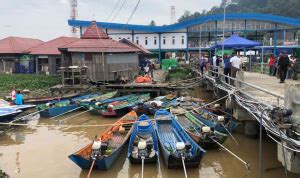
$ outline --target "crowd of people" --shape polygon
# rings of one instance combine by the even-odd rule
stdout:
[[[207,70],[208,72],[209,68],[213,70],[212,76],[214,76],[218,77],[218,75],[219,69],[221,65],[224,70],[223,74],[226,76],[233,77],[231,78],[236,78],[237,74],[237,72],[241,70],[242,66],[242,60],[240,57],[238,52],[235,52],[230,55],[225,53],[223,57],[218,55],[213,56],[210,60],[207,55],[201,55],[201,56],[198,60],[198,64],[201,75],[203,75]],[[294,56],[288,56],[287,52],[283,52],[285,53],[280,54],[276,59],[273,54],[271,55],[269,60],[268,62],[270,70],[269,71],[269,75],[274,76],[278,76],[279,80],[280,79],[279,83],[284,83],[286,79],[297,78],[297,73],[295,67],[297,60]],[[228,79],[230,78],[225,77],[226,82],[229,83],[234,84],[234,81]]]
[[[207,56],[203,55],[200,56],[198,63],[200,70],[201,75],[203,75],[205,71],[208,71],[210,65],[211,66],[213,71],[212,76],[214,76],[218,77],[219,68],[222,63],[224,70],[224,75],[227,76],[234,78],[236,78],[237,72],[240,71],[242,63],[242,61],[237,52],[235,52],[230,55],[226,53],[224,55],[224,59],[222,59],[222,57],[218,55],[213,56],[210,61]],[[226,82],[228,83],[230,82],[233,86],[233,81],[229,82],[229,78],[225,77]]]
[[[286,52],[279,54],[280,55],[276,58],[273,54],[271,54],[268,62],[269,68],[269,75],[279,77],[280,81],[280,83],[284,83],[285,81],[285,79],[297,79],[297,74],[295,66],[297,59],[295,56],[288,56],[287,52]]]

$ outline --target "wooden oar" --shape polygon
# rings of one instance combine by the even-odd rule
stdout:
[[[187,174],[184,160],[186,159],[184,158],[186,157],[182,156],[182,163],[184,170],[185,178],[187,178]]]
[[[64,121],[69,119],[72,118],[73,118],[80,115],[90,111],[94,109],[89,109],[91,110],[87,110],[77,114],[73,115],[62,120],[60,120],[60,122],[64,122]]]
[[[144,178],[144,161],[145,157],[143,156],[141,157],[142,161],[142,178]]]
[[[250,164],[247,162],[243,160],[239,157],[224,146],[220,143],[214,139],[210,137],[209,138],[216,143],[221,147],[226,150],[226,151],[232,155],[245,165],[245,166],[249,171],[250,167]]]
[[[229,130],[227,129],[223,123],[221,123],[222,126],[230,136],[234,141],[237,145],[239,145],[237,141],[233,136]]]
[[[87,178],[90,178],[92,171],[92,170],[94,166],[94,164],[96,160],[93,160],[93,161],[88,173]]]

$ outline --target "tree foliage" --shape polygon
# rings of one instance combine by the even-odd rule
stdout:
[[[150,24],[148,25],[152,26],[156,26],[156,24],[154,20],[151,20]]]
[[[300,18],[300,0],[233,0],[234,4],[229,4],[227,8],[226,9],[227,13],[263,13],[284,16],[296,18]],[[216,6],[207,11],[191,13],[192,12],[186,11],[178,20],[178,22],[180,22],[198,17],[209,14],[222,14],[223,12],[223,5],[225,5],[221,3],[220,6]]]

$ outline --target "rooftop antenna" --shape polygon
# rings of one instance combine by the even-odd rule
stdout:
[[[70,19],[72,20],[76,20],[78,16],[77,1],[78,0],[70,0]],[[74,25],[72,28],[71,26],[71,34],[73,37],[77,37],[77,31],[78,31]]]
[[[175,24],[176,23],[175,10],[175,6],[173,5],[172,4],[171,9],[170,20],[170,24]]]

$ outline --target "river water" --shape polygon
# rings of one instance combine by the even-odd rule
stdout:
[[[33,126],[36,124],[53,124],[57,125],[62,124],[80,124],[84,125],[107,124],[113,123],[118,119],[107,118],[103,118],[99,116],[92,116],[88,113],[66,120],[63,123],[59,121],[77,113],[72,113],[55,120],[41,118],[38,120],[31,120],[29,126],[16,128],[0,136],[0,169],[6,172],[13,178],[83,178],[87,176],[88,171],[82,170],[76,165],[68,159],[69,155],[92,141],[96,134],[103,132],[108,127],[85,127],[77,128],[39,127]],[[216,149],[208,150],[201,163],[199,168],[193,169],[188,169],[188,177],[193,178],[199,177],[206,178],[255,178],[259,177],[258,156],[258,139],[245,137],[242,133],[237,132],[233,134],[238,142],[238,145],[229,138],[224,145],[225,146],[244,160],[249,162],[251,166],[249,170],[235,158],[222,149]],[[113,178],[117,177],[121,178],[132,177],[136,178],[141,177],[141,165],[131,165],[126,157],[128,151],[125,149],[122,154],[109,171],[101,171],[93,170],[91,177]],[[264,166],[264,178],[284,178],[284,169],[277,160],[277,155],[276,144],[269,139],[265,137],[263,142],[264,156],[263,154]],[[158,177],[171,178],[179,178],[184,177],[183,169],[167,169],[160,156],[159,163],[145,166],[145,178],[154,178]],[[300,176],[296,174],[288,173],[288,178],[299,178]]]

